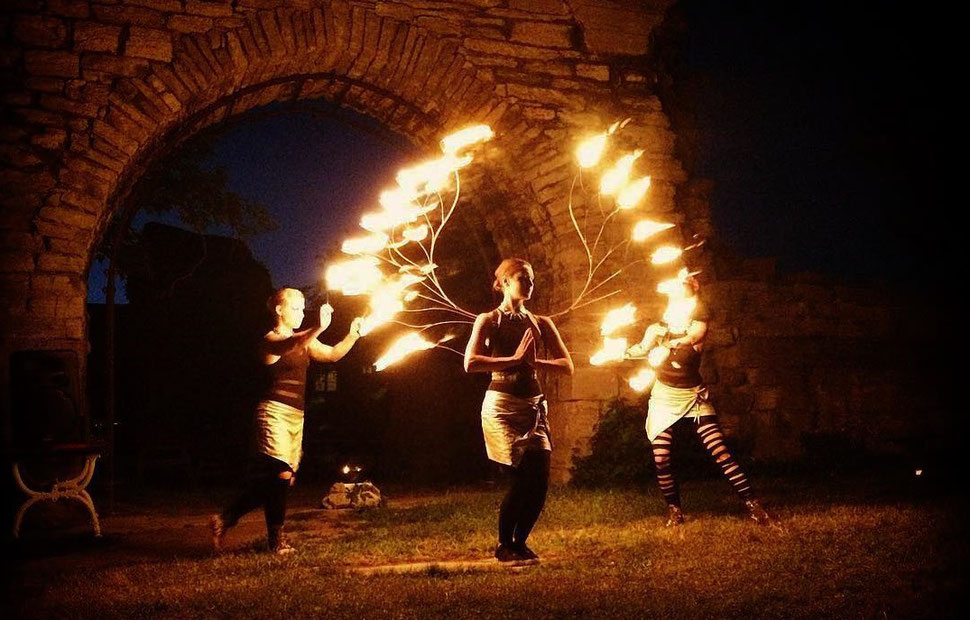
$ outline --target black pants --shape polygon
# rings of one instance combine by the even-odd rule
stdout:
[[[548,489],[550,470],[550,451],[540,449],[526,451],[517,467],[510,468],[512,481],[509,489],[501,505],[498,526],[500,543],[507,546],[523,545],[538,519],[544,506]]]
[[[285,521],[286,501],[291,479],[279,477],[283,472],[292,472],[292,468],[287,463],[264,454],[261,454],[251,462],[247,483],[243,491],[223,512],[221,516],[227,528],[234,526],[242,516],[255,509],[263,506],[268,531],[281,527]]]

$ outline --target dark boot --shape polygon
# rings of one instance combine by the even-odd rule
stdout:
[[[275,526],[268,529],[268,545],[270,552],[279,555],[286,555],[295,552],[295,548],[290,545],[283,531],[283,526]]]
[[[228,527],[221,515],[211,515],[209,522],[212,546],[215,553],[221,553],[225,534]]]
[[[663,526],[667,528],[677,527],[683,525],[685,521],[684,515],[680,507],[675,505],[668,505],[668,513],[667,518]]]
[[[772,525],[775,521],[762,506],[759,500],[754,499],[743,502],[745,507],[749,513],[749,518],[759,525],[762,526]]]

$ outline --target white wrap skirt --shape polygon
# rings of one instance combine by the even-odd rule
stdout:
[[[548,407],[544,395],[524,398],[493,390],[487,390],[482,405],[482,425],[487,455],[490,460],[503,464],[517,467],[524,453],[531,448],[551,451],[552,447],[547,419]]]
[[[304,421],[304,412],[286,404],[271,400],[264,400],[259,403],[256,409],[255,420],[255,434],[257,451],[287,463],[294,472],[298,469],[302,454],[302,444]]]
[[[689,388],[676,388],[655,380],[650,396],[646,421],[646,430],[649,440],[652,441],[663,432],[684,416],[693,417],[696,421],[699,417],[716,415],[715,411],[709,400],[709,390],[702,385]]]

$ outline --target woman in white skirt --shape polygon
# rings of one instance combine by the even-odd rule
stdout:
[[[531,298],[534,286],[534,273],[530,263],[521,259],[511,258],[503,261],[495,271],[494,290],[502,293],[503,299],[497,309],[477,316],[465,353],[464,364],[466,372],[490,372],[491,380],[482,404],[482,425],[488,458],[510,468],[512,483],[501,505],[498,526],[498,545],[494,555],[501,562],[537,561],[539,557],[526,545],[526,541],[544,506],[549,481],[551,444],[547,414],[547,405],[536,373],[539,369],[572,374],[573,362],[551,318],[534,315],[525,308],[524,302]],[[540,360],[536,352],[537,342],[544,344],[547,357]]]
[[[361,319],[355,319],[346,337],[335,346],[324,345],[316,339],[330,325],[333,309],[328,303],[320,307],[319,327],[296,331],[304,320],[305,302],[303,294],[298,289],[284,288],[277,291],[268,301],[268,306],[275,318],[275,327],[264,335],[261,345],[261,355],[270,379],[268,390],[257,407],[254,418],[254,437],[257,454],[251,466],[250,478],[244,492],[220,514],[212,516],[210,523],[214,549],[220,550],[226,530],[235,525],[243,515],[259,507],[264,508],[270,550],[279,555],[293,552],[283,533],[288,488],[293,484],[302,454],[306,376],[310,361],[335,362],[342,358],[353,346],[360,336]]]
[[[668,509],[665,525],[669,528],[683,524],[684,518],[680,503],[679,489],[671,467],[672,430],[674,425],[684,419],[690,420],[704,447],[736,491],[752,519],[759,524],[769,524],[770,518],[754,495],[745,474],[729,450],[700,373],[701,354],[710,316],[704,304],[697,299],[688,325],[677,334],[666,322],[652,324],[647,329],[642,341],[628,350],[628,357],[642,357],[658,345],[669,350],[666,359],[656,367],[656,378],[649,398],[646,429],[652,447],[658,484]],[[696,297],[699,285],[695,278],[689,277],[684,284],[686,297]]]

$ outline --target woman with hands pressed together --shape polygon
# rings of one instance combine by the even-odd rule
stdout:
[[[539,369],[568,374],[573,373],[573,362],[552,319],[535,315],[525,308],[524,302],[531,298],[534,287],[534,273],[530,264],[522,259],[511,258],[503,261],[495,271],[494,290],[503,294],[503,299],[497,309],[477,316],[465,353],[464,364],[466,372],[490,372],[492,377],[482,404],[482,425],[488,458],[508,467],[512,478],[511,485],[501,505],[498,526],[498,545],[494,554],[500,562],[538,561],[538,557],[525,543],[544,506],[549,481],[551,444],[547,414],[547,405],[537,374]],[[541,359],[537,353],[537,343],[541,343],[549,357]]]

